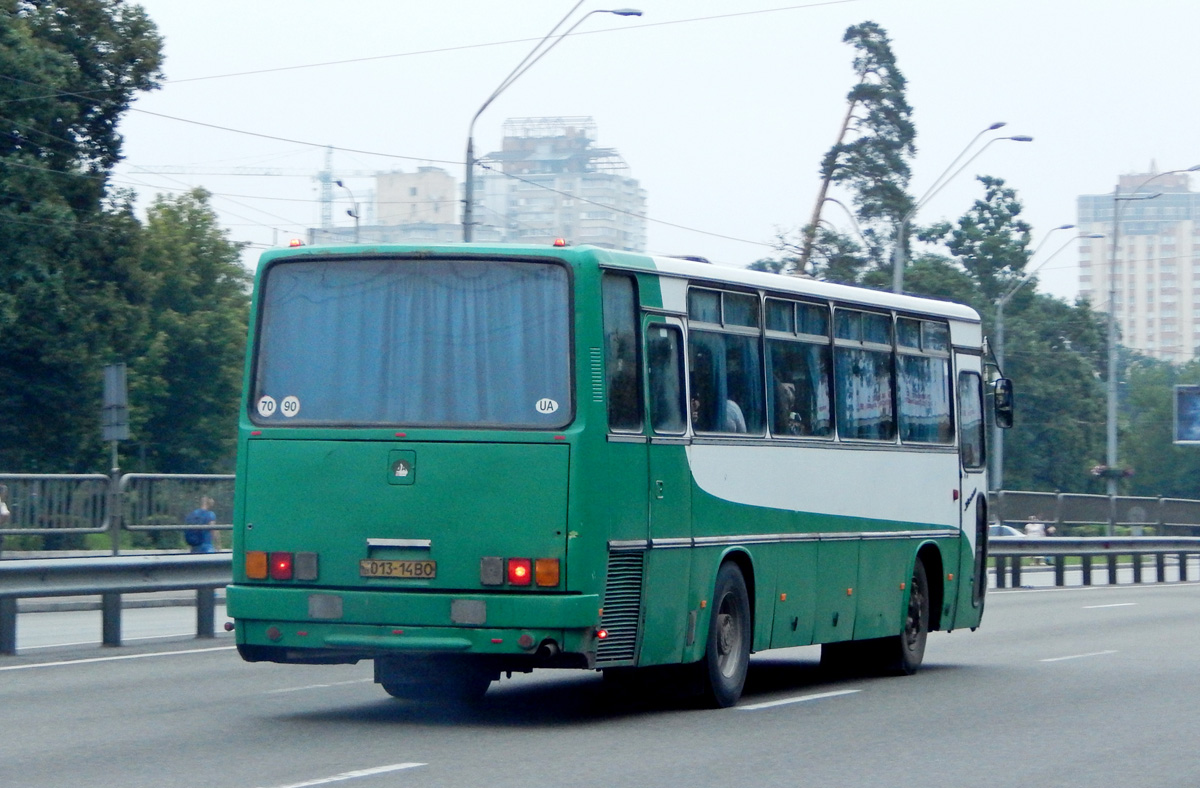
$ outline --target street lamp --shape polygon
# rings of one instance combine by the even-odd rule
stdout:
[[[593,10],[584,15],[569,28],[548,45],[546,43],[578,8],[585,0],[580,0],[570,10],[509,74],[489,96],[473,116],[469,124],[464,188],[463,235],[464,242],[471,242],[473,234],[473,213],[474,165],[476,161],[474,153],[473,130],[475,123],[484,110],[508,87],[580,25],[593,14],[606,13],[622,16],[642,16],[642,11],[634,9],[599,9]]]
[[[850,221],[855,233],[862,242],[866,249],[869,245],[867,240],[863,234],[852,211],[846,205],[836,198],[830,197],[825,197],[823,202],[831,202],[839,206],[847,216]]]
[[[1108,366],[1106,436],[1106,466],[1103,474],[1106,478],[1106,492],[1110,499],[1116,497],[1118,490],[1117,480],[1121,472],[1118,467],[1117,417],[1118,390],[1117,381],[1117,369],[1118,363],[1116,309],[1116,274],[1119,239],[1119,217],[1122,203],[1158,198],[1162,193],[1137,194],[1149,183],[1163,176],[1200,170],[1200,164],[1189,168],[1172,170],[1156,174],[1146,179],[1126,195],[1119,194],[1119,186],[1113,190],[1113,238],[1108,275],[1109,281],[1108,330]],[[1112,521],[1108,525],[1108,535],[1112,535]]]
[[[893,293],[903,293],[903,288],[905,255],[904,248],[905,231],[908,223],[918,210],[938,193],[951,181],[985,151],[993,143],[1003,140],[1022,142],[1032,142],[1033,137],[1025,135],[995,137],[989,140],[957,169],[953,168],[983,134],[1007,125],[1000,121],[992,125],[977,134],[935,181],[927,192],[915,202],[913,206],[901,219],[897,226],[893,254]]]
[[[360,241],[360,219],[359,204],[356,200],[351,190],[345,186],[342,180],[336,180],[335,185],[346,190],[350,196],[354,208],[345,212],[350,216],[355,219],[355,228],[354,243],[357,245]]]
[[[1075,240],[1082,238],[1104,238],[1100,232],[1089,234],[1079,234],[1056,250],[1035,266],[1027,271],[1023,277],[1002,296],[994,302],[996,310],[994,356],[1001,375],[1003,375],[1005,357],[1004,334],[1004,309],[1009,300],[1047,263],[1065,249]],[[996,425],[993,429],[992,478],[993,489],[1003,489],[1004,457],[1004,430]],[[1076,226],[1072,224],[1064,224],[1049,231],[1030,256],[1030,261],[1034,258],[1053,233],[1060,230],[1072,229]]]

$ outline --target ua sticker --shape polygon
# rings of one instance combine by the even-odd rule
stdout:
[[[295,396],[288,396],[281,401],[280,409],[284,416],[290,418],[296,416],[300,410],[300,400]]]
[[[535,408],[539,414],[552,414],[558,410],[558,404],[555,400],[548,398],[543,398],[536,403]]]
[[[262,396],[257,404],[257,412],[262,418],[267,418],[275,414],[276,409],[276,402],[274,398],[269,396]]]

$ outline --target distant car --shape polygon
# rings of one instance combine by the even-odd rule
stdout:
[[[1017,529],[1007,525],[999,524],[993,524],[989,526],[989,537],[1023,537],[1026,535]]]

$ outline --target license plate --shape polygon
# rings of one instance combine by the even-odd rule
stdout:
[[[360,576],[365,577],[376,577],[406,579],[432,579],[436,577],[436,562],[425,560],[380,560],[364,559],[359,562]]]

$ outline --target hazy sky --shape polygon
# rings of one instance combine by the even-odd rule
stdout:
[[[598,127],[598,145],[617,149],[648,193],[650,252],[703,255],[720,264],[743,265],[768,254],[777,231],[799,228],[811,213],[820,158],[834,141],[853,79],[850,47],[840,41],[847,26],[871,19],[887,29],[907,86],[918,134],[911,191],[920,197],[976,134],[997,120],[1009,125],[992,135],[1031,134],[1035,142],[998,141],[920,211],[917,222],[958,218],[982,192],[972,175],[997,175],[1017,189],[1038,245],[1049,228],[1075,221],[1075,196],[1111,192],[1119,173],[1185,168],[1200,163],[1195,34],[1200,28],[1200,2],[1193,0],[856,0],[798,3],[779,0],[627,0],[614,6],[587,0],[578,13],[626,4],[644,11],[641,19],[595,14],[495,101],[474,129],[478,151],[497,150],[507,117],[591,115]],[[122,123],[128,165],[204,168],[261,167],[314,173],[323,166],[325,144],[353,150],[334,152],[335,171],[371,171],[437,164],[461,179],[469,119],[501,80],[576,2],[572,0],[341,0],[210,0],[204,3],[142,0],[165,38],[165,85],[139,99]],[[310,177],[224,177],[202,174],[134,175],[123,165],[116,180],[146,197],[201,184],[217,195],[214,203],[233,238],[263,246],[286,241],[318,223],[317,184]],[[1073,243],[1042,268],[1043,289],[1072,298],[1078,286]],[[362,203],[372,187],[371,178],[346,177],[346,183]],[[336,190],[335,223],[350,224],[346,191]],[[1064,230],[1043,247],[1040,260],[1071,238]],[[848,229],[841,209],[827,204],[825,218]]]

